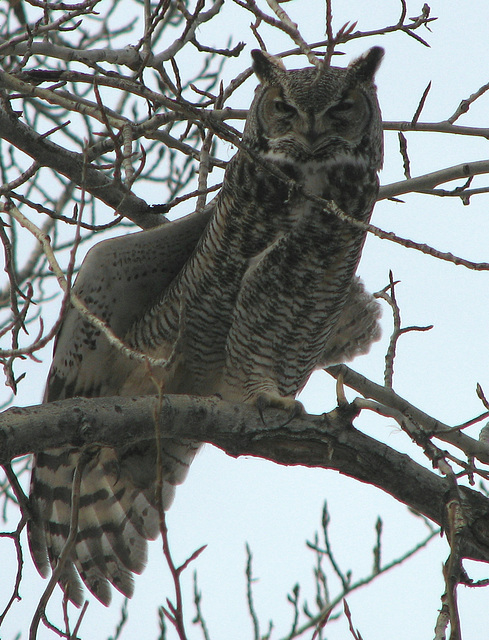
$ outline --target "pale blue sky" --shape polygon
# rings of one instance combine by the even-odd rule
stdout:
[[[254,552],[255,604],[265,633],[269,618],[275,622],[274,638],[282,638],[289,629],[293,611],[285,596],[298,581],[308,601],[314,598],[312,571],[315,556],[304,545],[319,528],[323,501],[327,499],[332,517],[331,534],[339,560],[357,579],[371,570],[375,520],[380,513],[384,521],[384,559],[388,561],[402,553],[424,536],[426,527],[393,499],[372,487],[361,485],[334,472],[281,467],[261,460],[234,460],[208,445],[198,456],[169,513],[170,536],[176,558],[182,561],[203,543],[209,545],[184,578],[187,594],[187,618],[192,619],[191,585],[193,568],[198,571],[204,611],[212,640],[248,640],[253,634],[246,608],[245,541]],[[377,238],[368,238],[359,271],[372,292],[387,285],[389,268],[400,283],[397,290],[404,325],[435,325],[430,333],[411,333],[400,339],[394,385],[398,393],[430,414],[450,424],[460,423],[483,411],[474,391],[477,381],[489,392],[487,325],[489,306],[487,299],[488,274],[454,266]],[[385,47],[386,56],[376,79],[384,120],[410,120],[429,80],[433,85],[420,121],[439,121],[449,116],[461,101],[489,80],[488,44],[489,4],[483,0],[467,3],[432,1],[432,14],[440,19],[421,33],[431,45],[429,49],[402,34],[360,40],[344,47],[344,64],[373,44]],[[441,567],[449,552],[445,539],[437,539],[414,559],[348,598],[355,625],[366,640],[431,638],[443,589]],[[473,260],[487,260],[488,196],[476,196],[468,208],[457,200],[407,194],[403,203],[380,202],[371,220],[376,226]],[[151,543],[149,567],[136,581],[136,593],[129,605],[130,619],[122,638],[157,638],[156,607],[173,594],[158,542]],[[423,133],[407,134],[413,176],[457,164],[487,158],[488,140]],[[401,3],[391,0],[337,2],[333,4],[336,29],[349,19],[365,30],[396,22]],[[248,51],[257,46],[248,27],[251,17],[228,0],[221,19],[222,32],[202,27],[202,40],[225,47],[227,32],[248,45],[245,52],[225,70],[230,78],[249,64]],[[22,597],[5,623],[2,639],[11,640],[20,629],[24,638],[35,603],[46,583],[35,572],[26,552]],[[464,638],[489,638],[489,591],[458,588]],[[320,0],[296,0],[282,5],[298,23],[307,40],[320,40],[324,34],[324,3]],[[364,414],[355,422],[360,429],[421,461],[421,455],[392,421]],[[80,632],[83,637],[98,640],[113,634],[120,601],[117,596],[110,611],[92,599]],[[335,404],[334,384],[326,373],[316,373],[301,397],[312,414],[331,410]],[[381,384],[383,359],[391,324],[389,309],[384,307],[384,337],[368,355],[357,360],[352,367]],[[383,185],[403,178],[396,133],[387,132]],[[487,126],[489,99],[485,95],[459,123]],[[42,385],[21,387],[16,405],[36,404],[41,398]],[[327,640],[343,640],[349,636],[345,618],[327,625]],[[28,364],[35,381],[44,379],[49,362],[47,356],[41,365]],[[10,594],[11,574],[3,568],[0,604]],[[272,53],[292,46],[284,36],[267,42]],[[241,92],[243,108],[249,104],[255,84],[251,79]],[[487,577],[487,567],[469,564],[472,577]],[[10,541],[0,540],[2,563],[9,561]],[[408,16],[418,15],[423,3],[409,1]],[[189,624],[189,638],[201,638],[200,631]],[[55,637],[43,629],[38,638]],[[59,610],[52,609],[54,618],[61,624]],[[296,58],[288,66],[306,66]],[[335,596],[337,586],[332,578],[331,591]],[[478,426],[469,432],[477,438]]]

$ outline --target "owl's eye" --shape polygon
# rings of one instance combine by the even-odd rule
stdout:
[[[292,116],[297,113],[296,109],[291,105],[280,99],[275,99],[273,103],[276,112],[283,115]]]
[[[333,116],[337,115],[340,116],[347,113],[354,107],[356,103],[354,99],[350,98],[345,98],[329,109],[328,110],[328,114]]]

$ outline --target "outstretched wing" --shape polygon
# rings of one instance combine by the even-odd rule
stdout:
[[[108,605],[111,598],[110,582],[127,597],[134,591],[132,573],[141,573],[146,561],[146,540],[155,538],[159,532],[158,514],[155,506],[156,452],[151,443],[140,443],[129,450],[117,452],[109,448],[99,448],[92,453],[84,469],[81,482],[77,537],[71,556],[65,564],[59,580],[68,597],[79,606],[83,601],[83,592],[78,573],[95,597]],[[92,312],[107,323],[118,337],[123,338],[135,321],[157,302],[190,256],[209,218],[210,207],[205,211],[157,228],[101,242],[87,254],[73,289]],[[68,311],[58,336],[45,395],[46,402],[77,396],[89,397],[118,395],[132,364],[111,345],[105,336],[71,307]],[[73,448],[60,448],[41,453],[35,457],[31,483],[32,518],[28,526],[31,554],[41,575],[48,576],[50,567],[55,567],[69,534],[73,475],[80,458],[80,451]],[[164,449],[162,462],[164,473],[162,496],[164,507],[170,506],[176,484],[182,481],[197,449],[196,445],[171,441]]]
[[[76,280],[73,290],[85,303],[88,309],[108,324],[117,337],[123,338],[135,321],[157,302],[192,253],[210,217],[210,206],[205,210],[150,230],[135,233],[101,242],[89,251]],[[71,307],[68,311],[56,341],[53,362],[50,370],[45,396],[47,402],[76,396],[93,397],[117,395],[124,378],[128,363],[107,340],[103,333],[84,319],[75,308]]]

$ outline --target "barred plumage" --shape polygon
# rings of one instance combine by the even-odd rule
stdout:
[[[382,163],[382,130],[373,77],[384,52],[375,47],[347,68],[285,70],[281,62],[264,52],[253,51],[254,69],[261,82],[247,118],[242,148],[229,163],[221,192],[206,212],[160,228],[101,243],[90,252],[75,283],[75,293],[129,345],[147,354],[167,359],[167,365],[148,374],[147,367],[125,357],[73,309],[69,310],[58,339],[45,401],[75,396],[155,394],[155,379],[164,392],[203,395],[218,394],[225,399],[289,407],[314,369],[364,353],[378,336],[379,307],[355,274],[365,235],[364,230],[339,219],[329,205],[319,205],[314,196],[334,201],[346,214],[367,223],[378,191],[377,173]],[[76,544],[59,580],[71,600],[80,605],[83,593],[77,573],[95,596],[106,604],[110,603],[110,583],[127,596],[133,591],[132,573],[142,571],[146,560],[146,540],[158,536],[158,518],[155,488],[157,463],[154,444],[147,441],[123,451],[97,447],[83,454],[87,459],[82,475]],[[29,525],[30,546],[35,563],[44,576],[56,564],[69,531],[71,492],[74,469],[82,453],[74,449],[57,449],[37,455],[32,480],[33,518]],[[163,453],[163,505],[169,508],[176,485],[184,479],[199,444],[168,439]]]

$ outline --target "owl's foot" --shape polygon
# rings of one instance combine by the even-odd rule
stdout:
[[[268,408],[272,408],[284,410],[289,412],[289,417],[286,422],[279,426],[284,427],[294,419],[303,415],[305,411],[302,403],[291,397],[286,397],[270,392],[263,392],[258,395],[254,401],[263,424],[267,426],[266,422],[264,418],[263,411]]]

